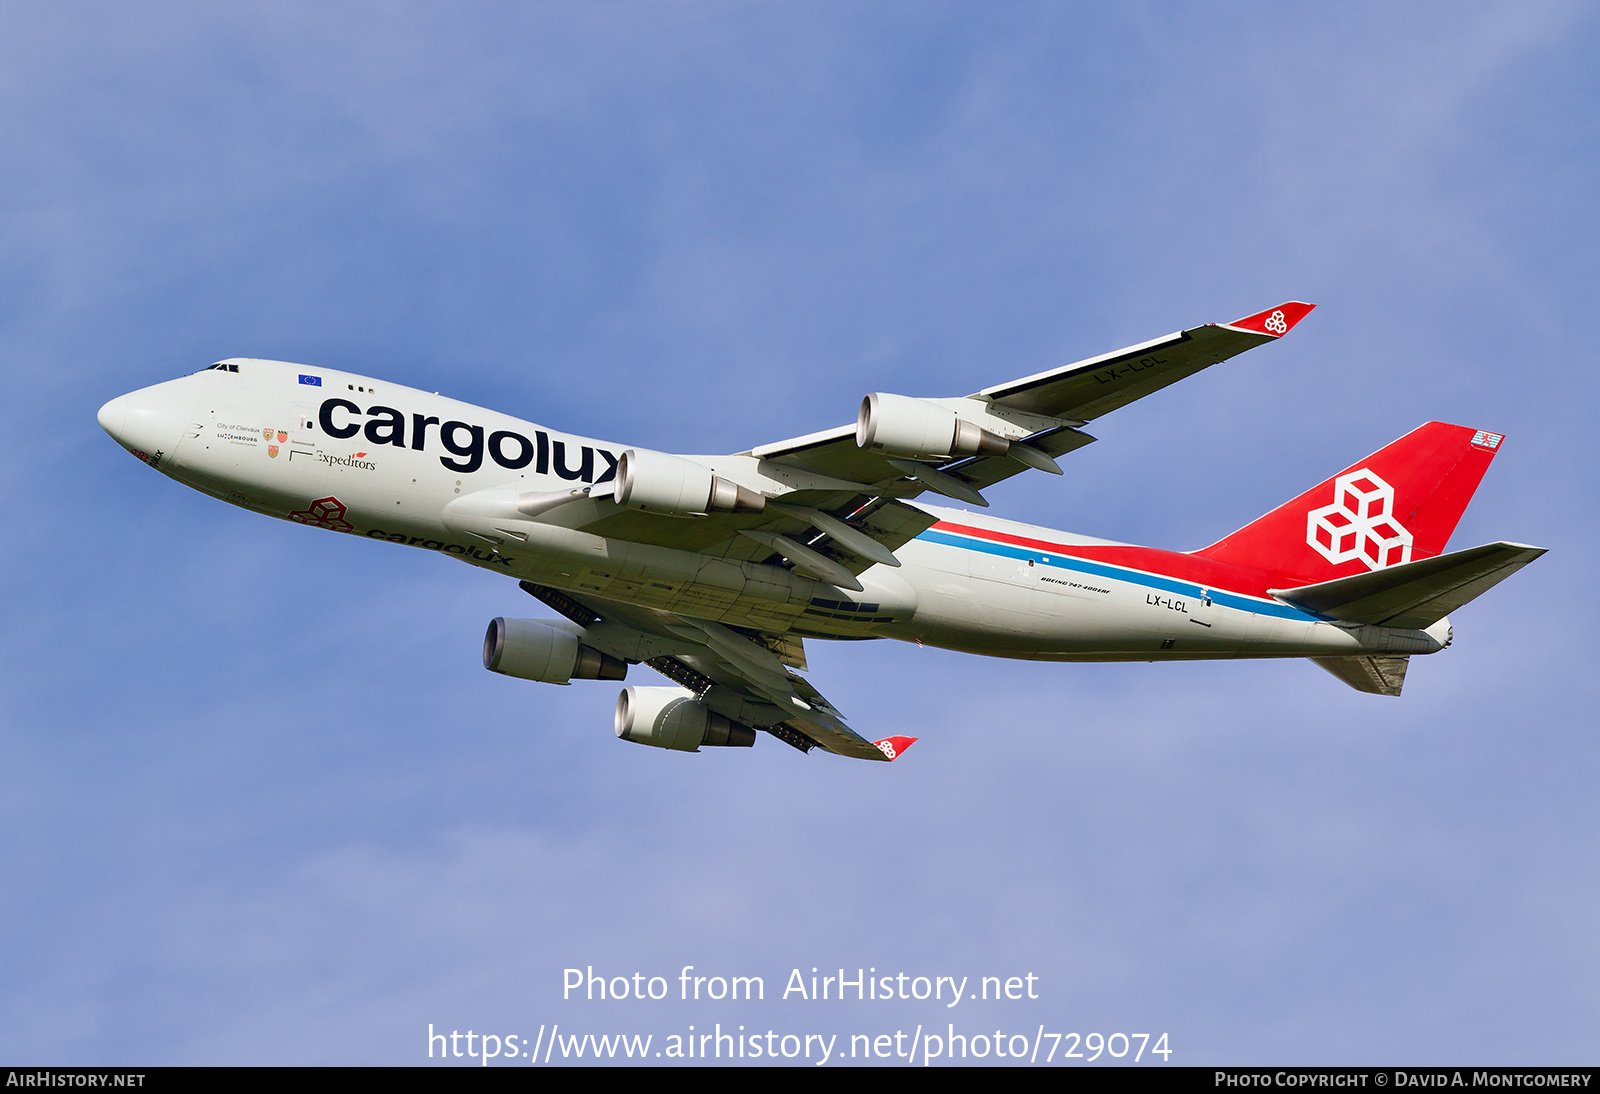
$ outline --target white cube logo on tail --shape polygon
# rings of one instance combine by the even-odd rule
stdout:
[[[1264,324],[1267,330],[1276,335],[1281,336],[1287,332],[1289,328],[1284,312],[1280,309],[1274,311]]]
[[[1371,571],[1410,561],[1413,539],[1411,533],[1393,517],[1394,488],[1365,467],[1335,478],[1335,503],[1308,512],[1307,544],[1333,564],[1360,559]]]

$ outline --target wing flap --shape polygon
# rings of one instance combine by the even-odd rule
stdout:
[[[856,496],[826,515],[844,525],[852,534],[877,544],[881,553],[888,556],[937,522],[937,518],[921,510],[893,499]],[[808,506],[787,503],[801,494],[784,495],[784,503],[771,507],[767,522],[762,528],[794,539],[854,575],[859,575],[883,560],[819,527],[802,514]],[[783,551],[764,546],[751,557],[761,561]]]
[[[946,473],[958,476],[975,488],[985,488],[1028,469],[1026,465],[1009,457],[989,457],[980,456],[967,459],[943,468]],[[1096,438],[1074,427],[1059,427],[1028,436],[1022,442],[1051,457],[1062,456],[1094,442]]]

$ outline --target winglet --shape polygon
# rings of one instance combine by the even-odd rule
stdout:
[[[891,736],[872,743],[882,752],[888,761],[892,761],[919,739],[903,736]]]
[[[1289,301],[1274,308],[1222,325],[1231,328],[1274,337],[1282,337],[1317,305],[1294,301]]]

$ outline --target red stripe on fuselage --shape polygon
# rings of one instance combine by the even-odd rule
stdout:
[[[1136,546],[1114,545],[1068,545],[940,520],[933,529],[1069,557],[1075,557],[1193,582],[1208,588],[1268,599],[1267,589],[1285,587],[1282,580],[1285,576],[1213,561],[1185,553]],[[1289,586],[1304,582],[1289,580]]]

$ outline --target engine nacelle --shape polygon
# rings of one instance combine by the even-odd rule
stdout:
[[[574,679],[622,680],[626,677],[627,663],[582,643],[576,633],[559,623],[525,619],[502,618],[491,620],[484,640],[483,659],[485,668],[506,675],[535,681],[565,684]]]
[[[692,752],[703,746],[751,747],[756,739],[754,729],[715,713],[686,689],[675,687],[646,687],[630,686],[620,691],[615,712],[615,734],[622,739],[652,746]]]
[[[953,410],[929,401],[885,393],[874,393],[864,397],[858,416],[856,439],[859,448],[914,459],[946,459],[956,456],[1005,456],[1011,447],[1009,441],[957,416]]]
[[[618,504],[650,511],[683,516],[704,515],[710,512],[762,512],[766,499],[761,494],[716,475],[707,467],[679,457],[649,450],[629,449],[623,453],[617,468],[615,498]]]

